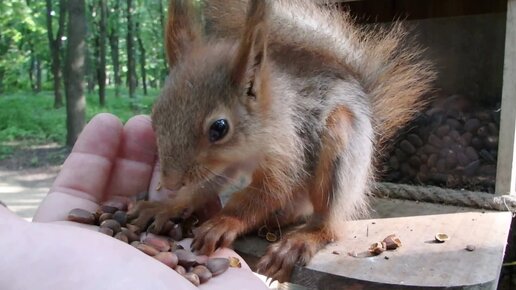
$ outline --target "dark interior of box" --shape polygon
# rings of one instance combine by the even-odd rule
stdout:
[[[451,188],[494,193],[499,129],[500,121],[500,99],[502,87],[506,13],[506,0],[418,0],[370,0],[344,3],[340,4],[341,9],[348,10],[363,25],[379,24],[386,25],[397,19],[402,19],[411,30],[414,38],[426,49],[425,56],[433,62],[439,74],[434,91],[426,97],[429,101],[429,106],[416,119],[401,130],[398,137],[385,152],[384,161],[379,170],[380,179],[384,181],[421,185],[434,185]]]

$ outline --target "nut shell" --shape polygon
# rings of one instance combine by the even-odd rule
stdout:
[[[178,264],[178,257],[174,253],[168,252],[161,252],[153,256],[153,257],[164,264],[172,268],[175,268]]]
[[[182,275],[186,274],[186,270],[183,266],[179,265],[177,265],[174,269],[178,274]]]
[[[204,283],[211,279],[213,275],[212,274],[207,267],[202,265],[198,265],[193,268],[192,273],[194,273],[199,277],[200,281],[200,283]]]
[[[119,210],[113,214],[112,219],[116,220],[121,226],[125,226],[127,221],[127,213],[123,211]]]
[[[439,242],[440,243],[444,243],[444,242],[449,240],[450,239],[448,235],[444,233],[437,233],[435,236],[435,241]]]
[[[137,248],[148,255],[153,256],[157,255],[159,252],[158,250],[153,247],[142,243],[137,243],[135,247]]]
[[[379,255],[385,251],[385,244],[382,242],[376,242],[370,246],[369,251],[370,253],[375,255]]]
[[[142,242],[157,249],[158,251],[165,252],[170,250],[170,245],[169,241],[162,237],[152,234],[151,235],[150,233],[143,236],[142,235],[141,242]]]
[[[188,268],[192,266],[196,263],[196,255],[189,251],[182,249],[180,249],[173,252],[177,255],[178,259],[178,264],[186,268]]]
[[[196,286],[199,286],[201,284],[200,279],[198,275],[192,272],[182,275],[186,278],[186,279]]]
[[[114,237],[115,238],[126,243],[129,243],[129,240],[127,236],[122,232],[118,232]]]
[[[80,223],[93,225],[94,223],[95,225],[95,214],[83,209],[77,208],[75,208],[70,211],[68,215],[68,220]]]
[[[392,234],[388,236],[382,241],[385,243],[385,249],[388,250],[392,250],[396,249],[402,245],[401,242],[401,240],[393,234]]]
[[[106,220],[111,219],[113,215],[110,213],[103,213],[99,216],[98,221],[100,224]]]
[[[106,227],[111,228],[114,232],[115,234],[121,231],[121,226],[116,220],[112,219],[107,219],[109,220],[106,220],[99,225],[102,227]]]
[[[111,228],[103,227],[99,227],[99,232],[107,235],[111,237],[113,237],[114,232],[113,231]]]
[[[242,267],[241,263],[239,259],[235,257],[229,257],[229,267],[236,268],[240,268]]]
[[[219,275],[223,273],[229,268],[229,263],[230,265],[229,259],[225,258],[212,258],[210,259],[209,259],[206,265],[206,266],[214,276],[215,276]]]

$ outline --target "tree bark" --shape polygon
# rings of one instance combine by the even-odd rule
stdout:
[[[97,65],[97,73],[99,89],[99,105],[104,108],[105,105],[105,100],[106,78],[106,41],[107,35],[106,31],[107,27],[106,19],[107,9],[107,5],[106,0],[99,0],[100,13],[99,32],[99,39],[98,43],[99,47],[99,61]]]
[[[30,60],[29,75],[30,85],[33,92],[38,93],[41,88],[41,74],[38,56],[35,49],[33,40],[34,36],[32,31],[27,31],[28,45],[29,43]],[[31,8],[32,2],[31,0],[25,0],[27,7]]]
[[[67,52],[65,66],[65,82],[67,121],[67,145],[72,147],[85,125],[85,118],[86,100],[84,94],[84,71],[87,21],[86,18],[85,0],[68,0],[68,10],[69,14],[68,29],[68,39]]]
[[[96,83],[97,83],[96,72],[96,55],[97,45],[95,44],[93,49],[93,53],[90,51],[92,50],[91,46],[87,48],[86,53],[85,74],[85,78],[87,83],[86,87],[88,93],[92,93],[95,89]],[[94,40],[96,40],[95,37]]]
[[[109,15],[109,9],[108,12],[108,18],[111,21],[109,27],[109,41],[110,45],[112,62],[114,74],[115,94],[116,98],[120,96],[120,86],[122,83],[120,73],[119,47],[119,18],[120,0],[115,0],[113,7],[114,15]]]
[[[145,97],[147,94],[147,89],[146,68],[146,52],[141,36],[140,23],[138,22],[137,21],[136,26],[137,41],[138,43],[139,49],[140,55],[139,53],[140,59],[140,71],[142,79],[142,84],[143,90]]]
[[[126,40],[127,48],[127,53],[128,73],[127,78],[128,76],[129,96],[130,98],[134,98],[135,96],[137,77],[136,76],[135,47],[134,42],[134,23],[132,17],[132,6],[133,0],[127,0],[127,42]]]
[[[0,69],[0,93],[3,93],[4,87],[3,88],[4,80],[5,70],[1,68]]]
[[[36,58],[36,92],[38,93],[41,91],[42,87],[42,77],[41,60],[38,58]]]
[[[87,11],[88,15],[87,21],[91,24],[89,28],[89,36],[88,41],[93,43],[93,45],[87,47],[86,54],[85,72],[85,76],[87,84],[87,90],[88,94],[92,94],[98,82],[98,73],[97,69],[99,64],[99,35],[97,27],[96,19],[93,15],[97,15],[97,6],[94,2],[89,2]]]
[[[47,34],[51,56],[52,61],[51,64],[51,72],[53,76],[54,90],[54,107],[58,108],[63,106],[63,100],[61,90],[61,81],[62,77],[61,70],[61,59],[60,54],[62,39],[64,32],[64,28],[66,16],[66,0],[59,0],[59,10],[58,29],[56,34],[54,38],[53,32],[52,15],[53,11],[52,4],[52,0],[46,0],[46,7],[47,17],[46,21],[47,25]]]

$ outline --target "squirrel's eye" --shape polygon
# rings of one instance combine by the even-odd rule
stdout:
[[[214,121],[211,125],[209,129],[209,139],[212,143],[220,140],[226,135],[229,130],[229,125],[227,120],[223,119],[219,119],[219,120]]]

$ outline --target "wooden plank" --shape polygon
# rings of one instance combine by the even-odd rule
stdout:
[[[501,121],[499,139],[498,157],[496,187],[496,192],[498,195],[507,194],[516,194],[516,190],[515,186],[516,180],[516,144],[515,140],[516,132],[516,0],[508,0],[507,12],[504,71],[501,110]]]
[[[373,219],[350,222],[345,230],[348,234],[344,240],[329,245],[315,256],[307,267],[296,267],[292,279],[292,283],[311,289],[425,289],[429,287],[455,289],[496,289],[512,215],[508,212],[463,212],[457,213],[411,217]],[[371,243],[381,240],[392,232],[399,236],[403,244],[398,250],[386,252],[377,257],[357,258],[347,255],[348,252],[365,252]],[[253,237],[247,237],[238,241],[235,246],[238,251],[254,257],[253,261],[263,253],[267,244],[263,240]],[[445,232],[452,238],[447,242],[440,244],[432,242],[436,232]],[[464,249],[469,244],[475,245],[475,251],[469,252]],[[284,289],[297,289],[288,285],[277,288]],[[332,251],[339,251],[341,255],[334,255]]]

